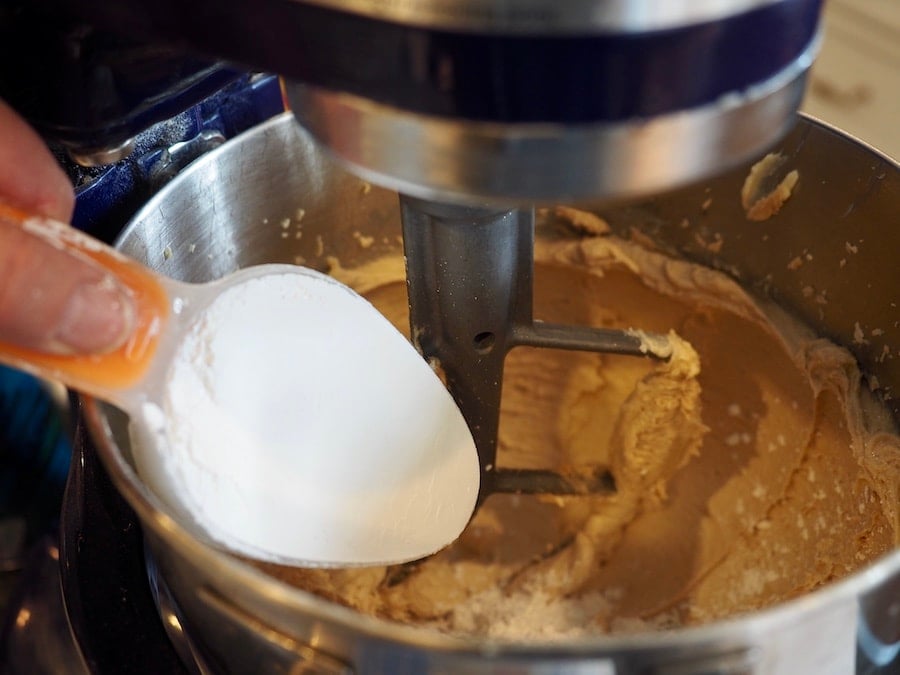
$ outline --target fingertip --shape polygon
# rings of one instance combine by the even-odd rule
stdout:
[[[70,222],[74,213],[75,205],[75,196],[67,177],[60,171],[66,183],[55,182],[54,186],[49,186],[35,195],[34,203],[21,205],[35,212],[35,214],[66,223]]]
[[[8,105],[0,99],[0,136],[4,140],[0,145],[0,195],[4,200],[41,215],[69,223],[74,212],[75,202],[74,188],[62,167],[38,133]]]

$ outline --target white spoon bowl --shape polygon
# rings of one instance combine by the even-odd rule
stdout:
[[[428,556],[455,540],[468,522],[475,507],[479,485],[479,468],[474,442],[462,416],[443,384],[411,345],[368,301],[332,278],[310,269],[288,265],[264,265],[241,270],[209,284],[184,284],[158,275],[104,244],[69,227],[2,206],[0,226],[20,228],[98,266],[128,290],[136,309],[136,328],[127,343],[115,352],[90,357],[43,354],[0,342],[0,361],[62,383],[119,407],[129,415],[138,471],[150,487],[195,535],[242,556],[294,566],[352,566],[400,563]]]

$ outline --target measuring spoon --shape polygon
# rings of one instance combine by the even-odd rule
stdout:
[[[0,361],[113,404],[129,414],[136,466],[142,479],[195,536],[247,557],[296,566],[352,566],[397,563],[422,558],[456,540],[474,510],[479,484],[479,466],[474,442],[462,415],[437,376],[403,336],[369,302],[331,277],[303,267],[272,264],[246,268],[209,284],[185,284],[160,275],[74,228],[0,204],[0,227],[17,228],[95,266],[129,293],[134,309],[134,329],[125,345],[109,353],[89,356],[43,353],[0,342]]]

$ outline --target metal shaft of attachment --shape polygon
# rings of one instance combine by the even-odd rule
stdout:
[[[534,212],[530,209],[509,210],[442,204],[401,195],[401,209],[410,312],[411,336],[416,347],[426,358],[438,364],[446,378],[447,385],[470,428],[477,446],[482,474],[481,500],[493,492],[542,492],[558,494],[594,493],[614,490],[612,478],[608,474],[572,480],[551,471],[498,469],[496,459],[504,360],[511,347],[526,346],[648,356],[646,345],[635,335],[625,331],[549,324],[533,321]]]

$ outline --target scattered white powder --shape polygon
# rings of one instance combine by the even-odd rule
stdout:
[[[576,599],[561,599],[558,594],[538,589],[530,593],[521,593],[510,596],[501,588],[495,587],[484,591],[454,609],[453,618],[455,626],[465,632],[477,633],[492,639],[521,640],[525,638],[548,640],[570,640],[579,636],[596,635],[599,629],[596,617],[610,614],[611,599],[601,592],[588,593]],[[643,630],[647,630],[647,623],[640,622]]]

